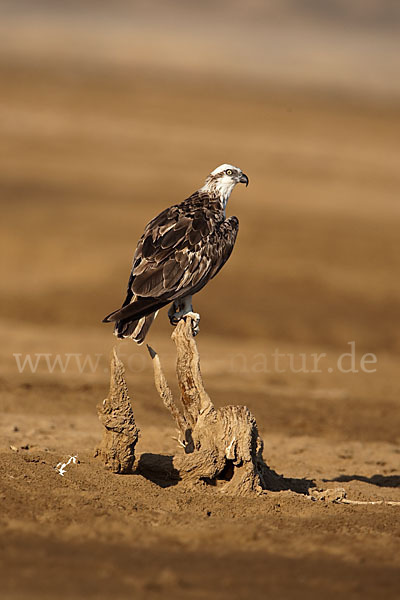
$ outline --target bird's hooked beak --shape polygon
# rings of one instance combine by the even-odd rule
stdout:
[[[246,186],[247,188],[249,181],[249,180],[246,174],[242,173],[242,174],[239,181],[240,183],[244,183]]]

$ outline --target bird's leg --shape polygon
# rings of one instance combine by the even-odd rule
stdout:
[[[169,318],[172,325],[176,325],[182,317],[193,310],[192,305],[192,296],[187,296],[174,301],[169,310],[168,313]]]
[[[176,325],[182,318],[186,316],[190,316],[193,321],[192,326],[192,330],[194,337],[199,333],[199,329],[200,315],[193,312],[192,301],[192,295],[187,296],[175,301],[171,306],[168,312],[169,320],[172,325]]]
[[[177,321],[175,321],[175,315],[178,311],[177,303],[175,300],[171,305],[168,311],[168,317],[172,326],[177,324]]]

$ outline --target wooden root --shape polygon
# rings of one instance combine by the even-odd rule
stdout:
[[[218,409],[214,407],[204,387],[200,370],[200,360],[197,346],[192,334],[192,320],[189,316],[179,322],[172,335],[177,351],[177,361],[176,372],[181,393],[182,413],[176,405],[170,389],[163,373],[158,355],[152,348],[148,348],[153,361],[155,384],[163,403],[170,412],[177,426],[183,451],[174,460],[174,465],[183,480],[197,481],[202,480],[213,485],[221,486],[221,490],[232,495],[243,495],[256,492],[261,493],[267,486],[268,469],[262,458],[263,443],[258,433],[256,421],[248,409],[243,406],[228,406]]]
[[[111,359],[111,371],[109,395],[103,402],[98,404],[97,409],[99,418],[105,429],[100,447],[96,449],[95,455],[102,459],[106,467],[116,473],[131,473],[135,458],[135,446],[138,439],[139,431],[136,425],[127,387],[124,376],[124,367],[122,362],[118,357],[114,347]]]

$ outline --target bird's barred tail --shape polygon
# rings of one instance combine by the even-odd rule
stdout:
[[[121,339],[130,338],[134,340],[138,345],[142,344],[153,322],[157,315],[158,311],[134,321],[117,321],[115,326],[114,333],[116,337]]]

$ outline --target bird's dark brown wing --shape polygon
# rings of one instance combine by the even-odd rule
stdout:
[[[124,307],[112,314],[112,320],[137,316],[141,310],[149,311],[174,300],[199,291],[210,279],[216,275],[231,254],[238,231],[238,221],[235,216],[225,220],[222,213],[216,213],[214,207],[208,205],[198,193],[183,203],[165,210],[148,224],[139,242],[134,256],[132,270],[128,286],[128,292]]]

